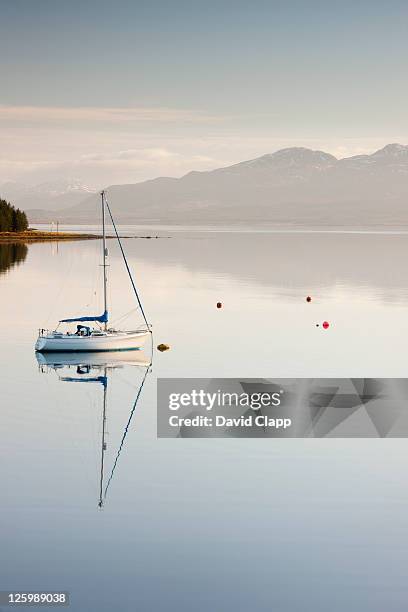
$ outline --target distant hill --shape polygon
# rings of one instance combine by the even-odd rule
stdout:
[[[288,148],[255,159],[207,172],[191,172],[181,178],[159,178],[141,183],[108,187],[108,197],[119,223],[149,223],[222,225],[239,224],[289,226],[344,226],[351,227],[408,225],[408,146],[391,144],[372,154],[339,159],[327,153],[303,148]],[[51,219],[75,223],[95,221],[99,195],[94,194],[85,198],[77,205],[60,211]],[[37,211],[29,216],[31,221],[51,220],[48,213]]]

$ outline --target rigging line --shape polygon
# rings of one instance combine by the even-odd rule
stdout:
[[[138,308],[139,307],[134,307],[136,308],[133,308],[128,312],[117,318],[116,318],[110,322],[113,324],[116,324],[121,321],[130,316],[132,313],[137,312]]]
[[[121,241],[109,206],[108,202],[105,195],[105,201],[115,233],[119,244],[122,255],[132,286],[139,305],[141,311],[145,322],[148,329],[150,332],[150,326],[148,322],[141,303],[134,281],[127,261]]]
[[[123,434],[120,445],[118,449],[114,463],[107,483],[105,489],[104,495],[104,499],[106,499],[107,494],[109,486],[113,477],[117,464],[127,436],[128,430],[130,426],[141,392],[148,374],[150,370],[150,364],[146,369],[143,379],[137,394],[133,405],[131,410],[130,415]]]
[[[45,325],[47,325],[51,317],[55,311],[57,302],[59,302],[62,294],[66,287],[67,282],[70,278],[72,270],[74,263],[74,258],[71,257],[69,261],[67,273],[64,275],[63,279],[64,279],[62,283],[60,283],[59,289],[57,293],[52,301],[48,315],[45,321]]]

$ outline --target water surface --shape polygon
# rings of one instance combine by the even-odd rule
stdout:
[[[70,590],[72,611],[245,611],[403,611],[407,598],[407,456],[405,440],[335,440],[155,439],[156,377],[343,377],[405,377],[408,330],[407,234],[223,233],[161,229],[161,240],[129,239],[124,242],[154,333],[154,347],[162,341],[172,346],[166,353],[153,352],[153,362],[133,413],[133,405],[146,372],[147,365],[98,361],[86,369],[55,363],[38,365],[33,350],[37,327],[54,327],[59,318],[101,312],[100,241],[33,244],[17,255],[0,244],[0,318],[2,322],[1,391],[2,434],[0,475],[2,487],[1,540],[1,589]],[[109,240],[110,260],[109,300],[114,321],[129,328],[140,321],[116,244]],[[98,506],[100,491],[104,383],[97,379],[107,375],[107,396],[102,510]],[[146,235],[137,228],[126,228],[130,235]],[[328,331],[315,326],[325,320],[331,322]]]

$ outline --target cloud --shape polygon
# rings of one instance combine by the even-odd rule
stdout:
[[[14,106],[0,105],[0,121],[11,122],[26,122],[43,124],[47,122],[74,122],[121,123],[170,123],[175,121],[193,123],[206,123],[223,120],[222,117],[209,114],[199,110],[177,109],[162,107],[76,107],[51,107],[29,106]]]
[[[74,156],[69,159],[31,158],[27,157],[23,159],[8,159],[0,156],[0,184],[9,180],[33,184],[56,178],[61,178],[74,176],[86,183],[98,186],[105,186],[110,184],[136,182],[161,176],[181,176],[191,170],[209,170],[223,164],[220,160],[206,155],[196,154],[192,151],[178,152],[169,148],[151,147],[132,148],[108,152],[104,154],[92,153]]]
[[[81,161],[86,162],[104,162],[127,161],[157,162],[179,161],[184,163],[189,161],[191,162],[214,163],[215,161],[212,157],[203,155],[186,155],[164,148],[154,147],[156,148],[138,148],[122,150],[103,155],[99,154],[89,154],[81,156]]]

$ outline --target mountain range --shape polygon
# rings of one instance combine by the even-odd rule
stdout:
[[[180,178],[163,177],[134,184],[107,186],[108,199],[118,222],[143,224],[262,225],[285,227],[393,227],[408,226],[408,145],[390,144],[370,155],[360,155],[339,159],[327,153],[303,148],[288,148],[251,160],[206,172],[191,172]],[[62,195],[56,195],[54,201],[59,203],[51,213],[44,205],[37,207],[43,210],[27,210],[31,222],[56,220],[73,223],[96,222],[99,194],[80,191],[74,195],[81,199],[72,206],[62,207]],[[47,200],[47,208],[52,206],[52,198]]]

